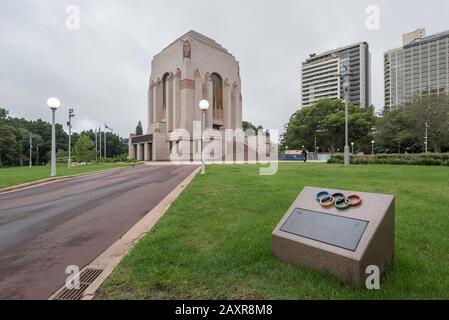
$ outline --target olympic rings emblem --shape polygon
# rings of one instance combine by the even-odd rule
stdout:
[[[340,192],[335,193],[330,195],[327,191],[321,191],[316,194],[316,200],[321,206],[325,208],[329,208],[334,207],[339,210],[345,210],[352,207],[359,207],[362,203],[362,198],[358,195],[354,194],[347,196]]]

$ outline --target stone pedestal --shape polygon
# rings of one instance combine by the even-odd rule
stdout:
[[[367,275],[366,270],[369,265],[377,266],[382,274],[393,261],[394,251],[394,223],[395,207],[394,196],[360,192],[321,188],[305,187],[273,231],[272,236],[272,251],[274,256],[288,263],[330,273],[345,282],[350,282],[364,286]],[[316,200],[317,193],[324,190],[331,193],[341,192],[346,196],[353,194],[359,195],[363,201],[361,206],[343,210],[339,210],[333,207],[327,209],[322,207]]]

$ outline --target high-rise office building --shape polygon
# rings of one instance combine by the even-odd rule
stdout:
[[[384,76],[385,108],[389,109],[393,107],[405,105],[417,100],[426,95],[435,94],[449,94],[449,66],[448,62],[449,56],[448,52],[449,44],[449,31],[429,36],[425,36],[425,29],[419,29],[414,32],[408,33],[403,36],[403,46],[389,51],[384,54]]]
[[[362,42],[356,44],[323,53],[318,55],[313,54],[302,63],[302,106],[307,106],[315,103],[321,99],[327,98],[344,99],[343,80],[339,75],[345,70],[349,70],[349,101],[355,105],[366,106],[370,106],[370,56],[368,43]]]

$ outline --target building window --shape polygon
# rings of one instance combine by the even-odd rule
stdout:
[[[213,73],[211,74],[211,78],[213,85],[213,109],[220,110],[224,109],[223,108],[223,85],[222,78],[217,73]]]
[[[169,75],[169,73],[165,73],[162,78],[163,97],[163,102],[162,106],[163,110],[165,110],[167,105],[167,100],[166,102],[167,96],[167,79]]]

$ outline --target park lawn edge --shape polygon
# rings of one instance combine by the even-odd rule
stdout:
[[[14,171],[20,169],[24,170],[29,170],[31,168],[26,167],[0,168],[0,193],[5,192],[11,191],[50,182],[57,181],[69,178],[73,178],[117,169],[132,166],[140,165],[143,164],[139,162],[135,163],[119,162],[117,163],[109,163],[89,164],[89,165],[74,167],[70,169],[60,166],[58,166],[58,173],[62,167],[68,170],[65,174],[58,174],[54,177],[43,178],[42,176],[25,178],[18,181],[14,181],[9,183],[4,184],[3,180],[5,177],[1,175],[9,170]],[[42,168],[48,169],[48,176],[50,173],[50,168],[46,166]],[[77,170],[81,167],[84,169],[89,169],[87,170]],[[36,167],[32,167],[31,169],[32,170]],[[40,166],[35,168],[41,168]]]
[[[274,180],[258,176],[257,166],[247,165],[208,166],[208,174],[197,175],[151,232],[141,239],[120,264],[100,289],[98,298],[103,299],[443,299],[447,298],[444,288],[449,286],[448,262],[443,260],[449,250],[449,242],[443,231],[449,229],[449,220],[444,218],[446,212],[442,202],[437,203],[429,209],[427,205],[437,190],[449,199],[449,185],[443,183],[449,172],[447,167],[398,166],[384,165],[360,166],[345,167],[340,165],[287,163],[280,165],[279,178]],[[396,218],[396,251],[395,262],[385,277],[380,290],[369,290],[342,283],[328,274],[294,266],[277,261],[271,254],[271,231],[305,185],[397,195]],[[277,196],[268,199],[263,192],[267,188]],[[241,197],[255,201],[247,202],[242,212]],[[230,194],[224,201],[220,201],[220,194]],[[290,183],[306,175],[306,181]],[[202,200],[206,194],[212,195],[207,202]],[[209,222],[218,218],[222,223]],[[215,186],[213,191],[208,190],[211,185]],[[430,214],[426,220],[423,213]],[[414,198],[421,193],[421,199]],[[422,190],[424,184],[428,190]]]

